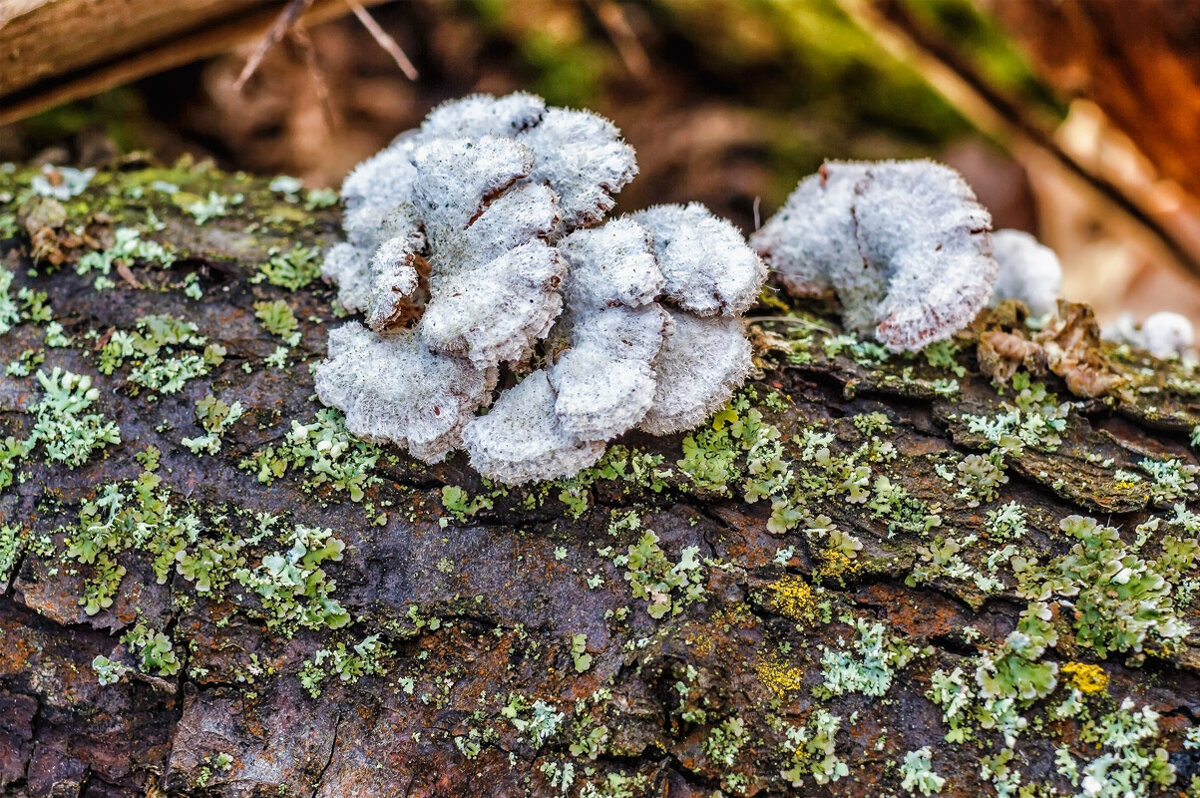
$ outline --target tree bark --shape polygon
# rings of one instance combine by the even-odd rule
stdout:
[[[1197,624],[1194,563],[1172,573],[1163,563],[1166,538],[1195,539],[1178,526],[1176,504],[1195,510],[1196,484],[1165,488],[1138,467],[1145,459],[1196,464],[1188,443],[1200,392],[1188,367],[1090,347],[1127,383],[1105,399],[1074,397],[1054,373],[1037,378],[1070,407],[1057,447],[1045,437],[998,454],[1005,482],[981,463],[995,448],[963,415],[995,418],[1022,400],[978,371],[975,333],[963,336],[953,359],[891,356],[843,337],[828,311],[761,309],[751,326],[763,369],[742,402],[692,436],[628,436],[608,470],[574,481],[506,490],[482,483],[461,455],[428,467],[384,446],[331,459],[367,466],[340,476],[297,454],[295,425],[319,421],[309,366],[322,358],[334,293],[318,281],[291,292],[275,257],[337,238],[338,210],[278,185],[186,165],[168,169],[129,163],[97,175],[82,196],[52,202],[29,191],[32,169],[0,174],[0,253],[18,288],[44,292],[71,345],[49,348],[48,319],[24,319],[0,338],[0,363],[28,362],[31,375],[0,375],[0,437],[28,438],[44,391],[35,376],[59,367],[94,379],[97,411],[118,424],[121,436],[74,469],[47,461],[42,444],[9,466],[16,482],[0,491],[0,522],[21,545],[0,594],[0,788],[6,795],[617,796],[803,795],[978,794],[992,790],[980,759],[1007,751],[1003,733],[974,714],[983,704],[977,669],[1002,654],[1037,585],[1078,542],[1059,527],[1075,513],[1118,528],[1131,565],[1166,574],[1153,597],[1179,623]],[[1098,596],[1099,626],[1120,624],[1116,571],[1056,588],[1043,597],[1057,641],[1021,663],[1055,665],[1057,686],[1015,706],[1028,727],[1016,734],[1007,771],[1064,795],[1081,791],[1055,763],[1064,745],[1081,773],[1101,755],[1165,748],[1174,784],[1154,784],[1144,763],[1128,768],[1144,793],[1183,793],[1200,761],[1183,739],[1200,709],[1200,637],[1170,637],[1166,618],[1149,625],[1139,646],[1101,648],[1087,632],[1084,596]],[[170,394],[138,384],[150,358],[143,350],[102,374],[105,345],[146,317],[165,314],[197,325],[196,334],[226,348],[223,360]],[[294,603],[312,610],[315,595],[336,601],[348,617],[298,625],[292,604],[257,590],[251,577],[288,558],[296,527],[326,529],[346,546]],[[782,504],[804,518],[787,528],[768,500],[746,501],[756,485],[755,413],[782,436],[779,463],[795,481]],[[71,266],[89,251],[112,251],[120,228],[170,247],[176,257],[168,268],[147,252],[114,261],[108,290]],[[1124,746],[1098,744],[1094,733],[1125,698],[1159,713],[1152,735]],[[946,709],[927,697],[936,675],[958,668],[974,696],[963,709],[968,741],[947,742]],[[223,432],[215,455],[183,444],[202,435],[196,405],[211,394],[246,411]],[[123,571],[109,607],[88,606],[105,569],[79,552],[93,540]],[[172,519],[195,519],[158,548],[164,510],[134,487],[153,467]],[[275,299],[293,309],[301,337],[292,347],[258,320]],[[1015,502],[1029,528],[1019,535],[988,517]],[[81,512],[99,528],[133,509],[138,519],[107,536],[82,531]],[[198,566],[203,552],[219,554],[206,590]],[[1086,712],[1052,714],[1077,691]],[[1020,557],[1037,560],[1034,576],[1017,572]],[[184,294],[191,272],[202,296]],[[826,743],[820,718],[836,718]],[[170,357],[203,347],[181,342]],[[106,666],[119,680],[100,685]]]

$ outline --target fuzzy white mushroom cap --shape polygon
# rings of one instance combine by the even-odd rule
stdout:
[[[375,440],[392,440],[430,463],[461,447],[481,474],[510,484],[571,475],[599,460],[608,441],[637,426],[661,434],[693,427],[725,403],[750,370],[750,350],[739,316],[756,301],[766,268],[734,227],[699,205],[659,207],[601,224],[614,202],[613,195],[637,173],[634,153],[611,123],[591,113],[550,108],[533,95],[515,94],[500,99],[480,95],[440,106],[422,124],[355,169],[343,187],[347,241],[329,249],[322,273],[339,285],[339,301],[349,309],[365,311],[367,328],[354,322],[330,333],[328,359],[317,367],[317,396],[345,411],[350,432]],[[502,366],[520,382],[496,394],[496,379]]]
[[[892,351],[917,350],[965,327],[988,301],[997,272],[990,236],[991,219],[961,176],[947,166],[924,161],[829,162],[816,174],[804,179],[782,207],[750,241],[792,295],[814,297],[832,289],[841,303],[845,327],[863,334],[872,334]]]
[[[990,305],[994,306],[1006,299],[1016,299],[1022,302],[1034,316],[1042,316],[1056,311],[1062,288],[1062,269],[1056,253],[1042,244],[1033,236],[1023,231],[1005,229],[992,232],[993,256],[998,265],[998,273]]]
[[[1134,324],[1132,314],[1125,313],[1103,329],[1103,337],[1116,342],[1125,343],[1145,349],[1156,357],[1165,358],[1174,355],[1181,355],[1191,350],[1194,344],[1194,329],[1190,320],[1180,314],[1166,311],[1159,311],[1146,318],[1139,327]]]
[[[354,321],[329,332],[328,357],[316,370],[316,390],[323,403],[338,407],[346,414],[347,428],[360,437],[374,441],[391,441],[408,448],[413,455],[429,462],[438,462],[461,444],[461,430],[488,396],[495,383],[496,369],[476,369],[468,361],[437,356],[412,332],[383,338]]]

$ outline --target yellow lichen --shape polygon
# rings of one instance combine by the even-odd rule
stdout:
[[[783,697],[787,692],[800,690],[803,685],[803,671],[779,660],[760,660],[756,667],[756,671],[762,684],[769,688],[776,696]]]
[[[817,605],[814,589],[798,575],[787,575],[768,586],[771,593],[768,602],[771,609],[791,619],[810,624],[816,619]]]
[[[1062,665],[1060,670],[1069,679],[1070,685],[1084,693],[1098,693],[1106,690],[1109,680],[1107,673],[1098,665],[1071,661]]]
[[[844,585],[844,576],[853,575],[861,569],[862,562],[851,557],[840,549],[831,548],[816,553],[822,561],[814,574],[819,578],[828,578],[837,580]]]

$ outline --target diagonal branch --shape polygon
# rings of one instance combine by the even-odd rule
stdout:
[[[1200,255],[1155,212],[1151,205],[1110,181],[1062,148],[1045,122],[998,90],[949,44],[941,40],[915,20],[900,0],[837,0],[839,7],[893,57],[910,65],[982,132],[1004,145],[1022,144],[1044,152],[1071,174],[1082,180],[1115,209],[1147,232],[1193,275],[1200,276]]]

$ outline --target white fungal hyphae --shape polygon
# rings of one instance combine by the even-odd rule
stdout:
[[[565,429],[583,440],[607,440],[628,430],[644,418],[655,397],[657,376],[654,366],[672,326],[668,312],[656,305],[635,309],[620,307],[603,310],[577,319],[570,329],[573,346],[560,356],[548,372],[557,396],[555,407]]]
[[[512,484],[522,483],[533,479],[571,475],[596,463],[606,448],[604,441],[582,442],[563,427],[555,411],[555,394],[545,372],[538,370],[527,376],[520,384],[506,391],[498,398],[488,414],[475,419],[464,434],[464,443],[470,454],[472,465],[481,473],[493,479]]]
[[[800,183],[781,210],[752,237],[751,243],[794,296],[817,296],[832,290],[841,304],[845,327],[875,337],[893,351],[920,349],[965,327],[989,299],[997,273],[990,236],[991,218],[960,175],[950,168],[930,161],[831,162]]]
[[[634,154],[610,122],[588,112],[549,108],[537,96],[516,94],[498,99],[481,95],[440,106],[424,123],[354,170],[343,187],[347,241],[329,249],[322,274],[339,285],[338,299],[347,309],[365,311],[367,327],[354,322],[330,333],[328,359],[317,368],[316,387],[322,402],[344,409],[350,431],[373,440],[395,442],[431,464],[462,447],[481,474],[510,484],[571,475],[597,462],[610,440],[637,426],[662,434],[693,427],[726,402],[750,370],[750,349],[739,317],[757,298],[766,269],[732,226],[698,205],[665,206],[601,224],[617,193],[636,173]],[[520,382],[496,393],[501,365]]]
[[[1163,311],[1152,314],[1146,318],[1139,327],[1135,325],[1131,314],[1125,313],[1103,329],[1103,338],[1120,343],[1125,343],[1145,349],[1156,357],[1165,358],[1174,355],[1182,355],[1190,351],[1194,344],[1194,329],[1190,320],[1178,313]]]
[[[998,265],[998,273],[990,305],[994,306],[1006,299],[1016,299],[1022,302],[1035,317],[1056,312],[1062,286],[1062,269],[1055,251],[1039,243],[1036,238],[1022,231],[1005,229],[992,232],[993,256]]]

